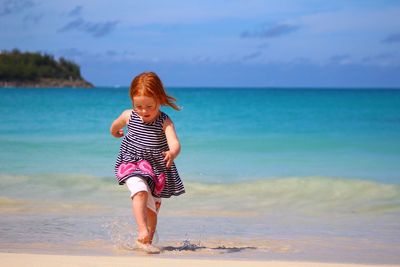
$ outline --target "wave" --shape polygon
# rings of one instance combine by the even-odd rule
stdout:
[[[104,200],[115,191],[117,195],[119,191],[112,188],[111,183],[96,177],[82,175],[62,174],[48,174],[22,175],[0,174],[0,213],[62,213],[66,212],[71,213],[90,213],[107,212],[110,208]]]
[[[327,214],[334,212],[341,214],[400,214],[400,184],[386,184],[373,181],[326,177],[289,177],[274,179],[269,178],[230,183],[208,183],[193,181],[184,181],[187,193],[170,201],[166,200],[164,205],[171,206],[172,212],[193,215],[250,216],[267,213],[267,214],[284,212],[288,213]],[[0,207],[23,206],[27,200],[64,203],[64,207],[69,208],[80,207],[88,209],[95,208],[92,204],[108,207],[125,201],[129,195],[125,187],[117,185],[113,177],[99,177],[77,174],[64,174],[20,175],[0,174]]]
[[[207,206],[206,210],[214,210],[216,214],[232,214],[236,212],[245,216],[253,214],[287,212],[296,213],[301,212],[318,214],[325,213],[357,214],[400,213],[400,185],[378,183],[372,181],[322,177],[293,177],[289,178],[269,179],[227,184],[191,183],[186,184],[187,190],[186,201],[197,207],[200,212]]]

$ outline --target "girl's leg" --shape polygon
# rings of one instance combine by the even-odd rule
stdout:
[[[149,211],[147,207],[147,203],[148,193],[145,191],[140,191],[134,195],[133,200],[133,211],[136,221],[138,228],[138,238],[136,242],[137,246],[141,249],[148,253],[152,254],[156,254],[160,253],[160,249],[151,245],[152,240],[157,222],[157,215],[153,211]]]
[[[132,201],[133,214],[135,218],[137,224],[138,230],[138,240],[141,240],[141,242],[146,243],[150,243],[151,241],[148,228],[148,218],[149,218],[148,214],[147,203],[148,193],[145,191],[140,191],[133,196]]]
[[[147,225],[149,233],[150,243],[152,243],[154,235],[156,230],[157,224],[157,214],[152,210],[151,209],[147,209]]]
[[[151,245],[152,240],[155,230],[157,222],[157,218],[156,214],[148,210],[148,201],[154,199],[149,199],[149,197],[153,197],[148,195],[148,186],[141,178],[133,177],[126,181],[127,186],[131,192],[132,204],[132,211],[135,218],[138,229],[138,237],[136,241],[137,247],[143,250],[148,253],[154,254],[155,253],[160,253],[160,249]]]

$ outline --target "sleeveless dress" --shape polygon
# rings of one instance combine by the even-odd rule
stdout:
[[[163,124],[168,117],[163,111],[152,123],[145,123],[134,110],[132,113],[127,128],[128,130],[122,141],[119,153],[116,160],[115,168],[115,172],[117,180],[120,185],[124,184],[127,179],[135,176],[144,179],[147,183],[154,197],[167,198],[185,193],[185,190],[174,162],[168,170],[163,159],[164,157],[162,153],[169,150],[169,148],[163,128]]]

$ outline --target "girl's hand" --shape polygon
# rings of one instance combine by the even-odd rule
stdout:
[[[117,138],[120,138],[124,136],[124,132],[123,129],[118,130],[117,132],[113,132],[112,135]]]
[[[175,156],[171,151],[167,151],[162,153],[164,157],[164,162],[166,163],[166,167],[168,170],[171,166],[175,158]]]

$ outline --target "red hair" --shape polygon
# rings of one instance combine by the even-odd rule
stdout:
[[[131,82],[130,91],[130,97],[133,103],[133,98],[137,96],[145,96],[154,98],[160,105],[164,105],[169,106],[176,110],[181,110],[175,103],[176,99],[166,94],[164,87],[161,80],[156,73],[152,72],[143,72],[135,77]]]

